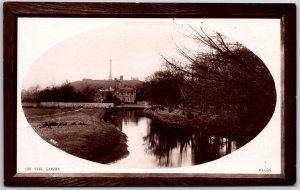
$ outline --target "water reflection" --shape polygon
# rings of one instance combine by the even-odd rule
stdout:
[[[148,135],[143,138],[145,142],[146,146],[146,152],[150,154],[154,154],[156,158],[157,164],[160,167],[178,167],[182,166],[186,163],[186,159],[190,159],[191,165],[195,165],[211,161],[219,158],[239,148],[239,144],[235,141],[231,141],[225,138],[214,136],[209,136],[205,131],[198,129],[185,129],[173,127],[165,126],[155,122],[152,122],[149,131]]]
[[[235,141],[231,141],[225,138],[207,134],[207,132],[199,129],[179,128],[171,126],[166,126],[151,120],[151,119],[144,117],[136,117],[135,112],[133,111],[127,111],[122,113],[122,117],[116,123],[120,130],[122,130],[128,137],[128,146],[129,156],[112,164],[115,165],[124,167],[145,168],[172,167],[180,167],[200,164],[214,160],[219,158],[234,151],[240,147],[239,143]]]
[[[141,117],[136,117],[136,112],[134,111],[124,111],[121,113],[122,117],[120,118],[116,118],[114,119],[114,123],[117,127],[119,129],[122,131],[123,131],[123,126],[137,126],[135,127],[139,126],[138,123],[138,122],[140,118]]]
[[[137,127],[138,122],[140,118],[138,117],[136,117],[136,112],[134,111],[126,111],[122,112],[122,122],[124,122],[124,125],[128,125],[129,122],[131,122],[135,124]]]

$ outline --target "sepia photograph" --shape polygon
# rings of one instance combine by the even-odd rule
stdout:
[[[50,144],[72,155],[91,161],[114,166],[146,168],[181,167],[201,164],[218,159],[242,147],[254,138],[264,129],[274,113],[276,102],[275,82],[270,72],[262,60],[250,50],[238,42],[216,31],[210,31],[196,24],[202,21],[182,25],[170,19],[143,20],[119,19],[114,20],[104,19],[108,25],[97,30],[80,34],[59,43],[44,53],[30,67],[23,80],[21,96],[21,102],[24,113],[29,124],[39,136]],[[277,45],[279,45],[279,29],[277,31]],[[25,24],[28,19],[21,19]],[[117,25],[111,23],[123,22]],[[34,21],[40,19],[29,19]]]
[[[218,159],[239,149],[256,137],[267,125],[275,110],[277,94],[273,77],[266,65],[257,55],[240,43],[217,31],[212,31],[204,27],[208,23],[220,24],[220,20],[160,19],[88,19],[103,27],[75,35],[60,42],[41,54],[25,73],[21,86],[21,103],[26,119],[36,134],[53,146],[71,155],[94,162],[128,168],[175,168],[202,164]],[[274,48],[268,52],[261,52],[273,62],[280,62],[280,39],[279,20],[265,20],[256,25],[262,27],[263,23],[276,29],[269,37]],[[22,28],[40,27],[47,22],[40,18],[20,18],[19,22],[20,30],[20,40],[30,37],[22,32]],[[70,22],[86,22],[85,19],[81,20],[74,19]],[[40,35],[31,33],[33,41]],[[258,21],[249,19],[249,24]]]
[[[118,177],[131,180],[137,177],[154,180],[150,177],[159,177],[152,184],[169,177],[182,179],[182,183],[200,184],[193,180],[209,178],[252,179],[250,183],[259,184],[266,178],[272,184],[277,179],[284,179],[288,168],[285,155],[289,152],[284,143],[288,133],[285,126],[287,120],[285,104],[289,88],[285,86],[286,46],[281,18],[178,18],[174,17],[144,18],[107,18],[35,17],[17,17],[16,76],[16,150],[15,154],[16,160],[15,170],[22,183],[29,186],[22,179],[39,177],[40,181],[36,184],[44,184],[43,178],[52,180],[61,179],[62,186],[77,186],[71,177],[79,177],[79,181],[85,186],[106,184],[105,177],[111,177],[114,184],[137,185],[145,183],[118,182]],[[85,182],[91,177],[92,182]]]

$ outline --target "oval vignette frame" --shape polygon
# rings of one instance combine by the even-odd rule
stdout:
[[[131,3],[22,3],[4,3],[4,139],[4,147],[5,185],[12,186],[184,186],[188,185],[192,186],[207,185],[291,185],[295,183],[296,177],[296,101],[295,97],[296,93],[296,9],[295,4],[174,4],[153,3],[145,4],[141,3],[137,4]],[[16,146],[17,136],[17,39],[17,17],[72,17],[129,18],[137,18],[141,17],[148,18],[259,18],[277,18],[281,19],[281,41],[282,53],[281,58],[283,63],[282,75],[283,75],[281,87],[283,92],[282,96],[283,102],[281,108],[283,114],[282,118],[282,160],[283,170],[281,175],[233,174],[212,174],[208,175],[194,174],[147,174],[143,173],[135,174],[56,174],[54,178],[46,174],[17,174],[17,164],[16,160],[17,154]]]
[[[276,96],[275,83],[271,73],[266,66],[259,57],[249,50],[248,48],[234,40],[224,35],[220,34],[224,40],[228,41],[227,44],[238,44],[232,51],[234,52],[237,47],[241,52],[245,52],[243,62],[250,63],[248,67],[253,68],[249,70],[254,73],[247,72],[252,80],[259,81],[266,81],[266,77],[270,82],[263,86],[263,90],[268,91],[269,96],[263,102],[269,102],[264,104],[264,106],[260,105],[263,103],[255,103],[258,101],[252,100],[250,102],[255,107],[259,107],[258,110],[269,107],[268,109],[260,112],[264,115],[259,114],[255,115],[250,119],[250,117],[246,117],[239,126],[244,126],[241,128],[249,128],[248,124],[255,118],[259,116],[263,118],[257,121],[259,124],[254,124],[255,126],[259,125],[255,131],[250,134],[250,132],[243,133],[239,127],[238,134],[239,138],[232,134],[231,128],[235,128],[236,126],[231,126],[221,134],[212,132],[208,133],[208,141],[213,144],[207,145],[212,148],[207,148],[208,150],[200,150],[196,147],[201,145],[202,140],[202,135],[197,135],[196,133],[203,131],[205,134],[205,130],[201,129],[197,130],[191,130],[183,137],[177,136],[180,134],[180,130],[175,128],[175,133],[172,133],[172,129],[165,126],[165,130],[169,130],[169,133],[176,136],[176,141],[182,146],[186,146],[186,150],[185,148],[184,151],[180,151],[180,155],[178,158],[178,162],[176,162],[176,158],[172,152],[177,148],[172,146],[174,139],[170,138],[162,134],[163,130],[161,131],[156,128],[150,130],[146,136],[143,136],[145,146],[141,146],[151,152],[144,155],[148,155],[144,157],[145,161],[146,159],[155,155],[155,161],[145,163],[152,163],[154,168],[180,168],[186,166],[193,166],[207,163],[221,158],[228,155],[233,152],[241,148],[247,144],[251,141],[266,127],[272,116],[275,110],[276,100]],[[51,47],[37,58],[37,61],[32,64],[27,72],[23,81],[26,81],[27,77],[32,76],[35,78],[44,78],[41,76],[47,76],[48,70],[54,70],[58,67],[63,66],[67,68],[71,68],[74,64],[76,65],[81,63],[84,64],[82,67],[86,67],[91,66],[86,63],[93,62],[97,62],[94,60],[88,60],[92,57],[97,57],[97,52],[112,52],[116,49],[113,47],[108,47],[105,45],[100,45],[105,43],[101,37],[101,36],[105,36],[111,40],[107,40],[110,41],[114,40],[114,44],[117,44],[117,46],[126,46],[121,42],[125,39],[130,42],[130,46],[138,47],[140,51],[139,56],[148,57],[146,53],[142,54],[141,49],[144,48],[148,51],[149,47],[158,46],[158,42],[153,42],[153,45],[148,42],[142,43],[132,42],[136,34],[141,38],[142,34],[147,32],[147,35],[144,34],[143,38],[151,35],[151,41],[159,41],[160,47],[165,45],[160,41],[167,41],[164,36],[163,33],[171,34],[171,31],[178,30],[182,28],[183,32],[185,27],[190,26],[189,24],[182,26],[186,20],[181,20],[182,24],[174,23],[170,23],[170,20],[152,20],[148,23],[151,24],[151,29],[156,28],[158,29],[153,31],[162,30],[168,30],[160,25],[162,24],[171,27],[170,31],[166,31],[161,33],[154,32],[150,32],[148,28],[143,25],[148,21],[140,18],[138,22],[131,20],[127,20],[120,24],[112,24],[112,26],[104,27],[90,31],[79,33],[64,40],[59,42]],[[44,136],[42,131],[47,133],[48,127],[53,131],[60,130],[64,128],[65,124],[62,126],[60,121],[67,121],[62,117],[56,116],[61,112],[59,111],[51,118],[47,118],[46,121],[58,122],[58,127],[55,123],[51,126],[42,125],[45,120],[42,120],[43,122],[39,124],[39,128],[35,123],[38,121],[31,122],[31,113],[26,111],[28,106],[24,106],[22,100],[22,105],[25,116],[30,125],[41,138],[50,144],[59,149],[77,157],[91,161],[101,163],[98,158],[91,157],[87,157],[86,154],[82,155],[76,152],[71,151],[69,150],[73,148],[61,148],[60,144],[64,144],[63,140],[58,140],[58,142],[54,141],[60,137],[53,135],[52,138]],[[117,166],[130,169],[136,168],[145,169],[146,164],[134,164],[137,162],[142,161],[143,156],[138,160],[134,161],[134,151],[129,151],[129,155],[124,155],[119,158],[115,160],[111,160],[108,164],[112,166]],[[90,50],[89,53],[84,52],[80,52],[81,61],[75,62],[73,56],[74,52],[78,52],[77,47],[86,47],[81,44],[90,44],[89,42],[96,39],[101,43],[97,45],[90,45],[93,47],[88,46],[87,49],[97,49],[95,55],[91,55]],[[83,87],[78,88],[79,84],[87,86],[93,88],[93,84],[87,81],[81,80],[83,81],[73,81],[69,83],[74,87],[76,91],[82,92]],[[222,149],[222,147],[226,146],[226,151],[220,151],[218,156],[212,156],[215,154],[214,151],[208,151],[211,149],[215,149],[214,146],[219,140],[214,138],[220,138],[220,145],[219,149]],[[161,146],[158,142],[157,145],[152,144],[150,139],[155,137],[161,137],[156,139],[158,140],[162,138],[168,139],[169,143],[168,144],[166,140],[162,140],[167,144]],[[128,68],[132,65],[127,65],[123,61],[122,64],[114,64],[114,67],[122,68],[122,72]],[[175,35],[178,42],[186,40],[188,41],[192,40],[184,36],[176,35],[177,31],[171,35]],[[126,164],[114,164],[114,162],[122,161],[120,160],[124,159],[129,161],[131,159],[126,157],[131,157],[132,161],[129,162],[129,166],[126,166]],[[121,55],[118,56],[123,59],[127,59],[126,55],[133,51],[131,47],[131,50],[123,51]],[[203,28],[206,34],[211,36],[217,32],[208,30]],[[68,73],[64,72],[63,78],[65,78],[64,74],[65,75],[74,75],[78,74],[73,70]],[[217,127],[213,127],[210,131],[218,131],[218,129],[216,128],[225,127],[217,123]],[[187,146],[184,144],[186,140],[185,138],[190,138],[190,142],[195,141],[191,146],[189,142]],[[98,81],[100,88],[102,88],[103,83],[107,86],[105,79],[104,81]],[[112,36],[108,36],[103,30],[110,31],[114,31],[114,34],[109,34]],[[100,68],[90,69],[93,71],[99,71],[104,67],[103,63]],[[117,40],[115,36],[121,36],[123,33],[128,34]],[[64,52],[63,57],[57,56],[61,50]],[[135,31],[140,30],[142,31],[129,35],[131,31]],[[52,88],[50,85],[45,88],[49,89],[49,94]],[[264,75],[254,74],[257,72],[265,73]],[[166,148],[165,151],[162,146],[170,147],[170,150]],[[148,69],[148,66],[144,61],[143,65]],[[39,100],[41,108],[41,104],[46,100]],[[98,62],[105,63],[105,58]],[[234,90],[238,90],[239,87],[233,86]],[[93,155],[95,151],[90,151],[89,154]],[[198,157],[204,157],[204,159],[199,158],[194,155],[201,155]],[[83,125],[82,128],[90,128],[87,126]],[[246,55],[253,58],[245,58],[245,54]],[[80,71],[81,74],[83,69],[75,69]],[[102,76],[106,74],[105,72],[101,72]],[[224,88],[224,91],[228,92],[228,89]],[[195,139],[191,136],[195,136],[196,134],[197,138]],[[80,138],[88,138],[84,136],[80,136]],[[189,165],[183,165],[190,161]],[[45,94],[44,88],[40,91],[44,91],[44,98]],[[138,61],[135,60],[135,62],[142,62],[142,60]],[[173,53],[177,53],[176,48]],[[50,69],[48,65],[51,65],[52,69]],[[77,136],[72,138],[79,138],[78,134]],[[192,153],[187,153],[191,149]],[[191,132],[194,135],[189,136]],[[215,97],[219,98],[220,94]],[[175,47],[170,47],[168,48],[172,49]],[[60,88],[56,84],[55,87]],[[249,80],[249,77],[244,78]],[[166,53],[170,51],[165,50]],[[252,77],[254,77],[259,77],[256,79]],[[230,139],[230,137],[234,138],[236,139]],[[146,142],[144,138],[148,139]],[[152,146],[153,150],[149,147]],[[18,23],[22,23],[22,19],[21,21]],[[59,60],[63,58],[63,61]],[[49,76],[48,78],[54,78]],[[91,81],[97,82],[91,79]],[[114,88],[112,85],[110,88]],[[62,112],[66,112],[63,109]],[[82,120],[80,123],[84,123]],[[227,140],[223,140],[224,137]],[[79,144],[75,145],[79,147]],[[106,56],[100,56],[103,57],[108,57]],[[249,61],[244,61],[249,59]],[[225,95],[223,93],[222,97]],[[143,81],[140,83],[143,84]],[[158,57],[161,55],[157,55]],[[228,95],[230,93],[226,93]],[[250,114],[248,113],[246,116]],[[69,128],[70,126],[66,127]],[[183,156],[188,155],[190,156]],[[162,161],[167,160],[169,161]]]

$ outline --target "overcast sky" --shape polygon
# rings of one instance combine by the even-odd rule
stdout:
[[[160,68],[163,62],[161,54],[169,58],[179,58],[180,56],[176,48],[175,43],[181,47],[186,47],[192,50],[197,49],[185,35],[188,23],[196,28],[208,26],[214,23],[216,19],[212,20],[182,19],[164,19],[59,19],[23,18],[19,19],[18,42],[18,60],[19,68],[25,70],[23,80],[22,88],[27,88],[36,85],[40,85],[43,87],[54,84],[60,84],[66,80],[71,81],[82,80],[83,78],[98,79],[108,79],[109,73],[109,59],[112,58],[112,74],[113,78],[118,78],[122,74],[126,80],[132,77],[138,77],[141,81]],[[228,27],[224,21],[222,30],[226,31]],[[273,54],[264,50],[266,54]]]

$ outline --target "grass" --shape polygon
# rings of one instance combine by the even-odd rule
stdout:
[[[182,110],[175,110],[170,114],[167,109],[163,111],[161,110],[154,111],[147,109],[139,112],[139,114],[146,116],[163,125],[175,127],[179,127],[200,128],[207,131],[206,132],[212,135],[222,136],[223,137],[238,141],[242,144],[246,143],[253,139],[265,126],[259,125],[254,125],[250,120],[246,123],[237,123],[233,117],[227,116],[223,116],[210,114],[204,115],[193,113],[194,117],[190,119],[185,115],[182,114]]]
[[[64,151],[71,154],[88,160],[100,163],[109,163],[120,159],[128,155],[127,144],[126,146],[127,137],[113,125],[107,123],[102,119],[105,109],[71,109],[49,108],[23,108],[28,121],[32,127],[41,138]],[[56,124],[54,125],[49,125],[49,123]]]
[[[60,114],[64,112],[73,111],[77,109],[71,108],[23,108],[26,116],[28,117],[26,118],[30,117],[47,116],[55,114]]]

